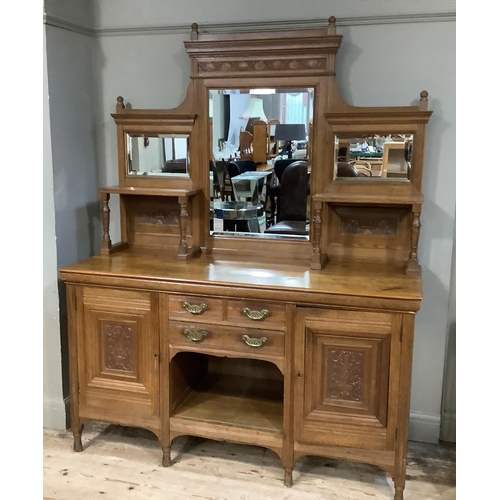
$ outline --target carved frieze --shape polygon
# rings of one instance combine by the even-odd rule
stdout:
[[[198,73],[237,73],[258,71],[261,72],[287,72],[319,70],[324,71],[326,68],[326,58],[295,58],[291,59],[278,59],[246,60],[198,62]]]

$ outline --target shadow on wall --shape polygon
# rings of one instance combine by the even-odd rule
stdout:
[[[100,215],[100,202],[93,202],[79,208],[75,212],[75,223],[78,255],[77,261],[83,260],[99,253],[102,230]],[[68,338],[68,323],[67,300],[66,287],[62,281],[58,279],[59,305],[60,333],[61,356],[62,378],[63,397],[65,402],[66,414],[66,427],[70,428],[69,387],[69,361]]]

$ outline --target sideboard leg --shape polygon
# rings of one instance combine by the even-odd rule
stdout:
[[[395,487],[395,493],[394,500],[404,500],[403,492],[404,490],[404,486],[397,486],[399,487]]]
[[[162,447],[163,454],[162,461],[162,466],[165,467],[169,467],[172,465],[171,456],[171,449],[170,445],[168,446]]]
[[[293,480],[292,473],[293,469],[291,468],[284,468],[284,485],[289,488],[293,486]]]
[[[83,450],[82,439],[82,434],[84,426],[85,425],[81,424],[73,427],[73,439],[74,437],[73,448],[74,452],[82,452]]]

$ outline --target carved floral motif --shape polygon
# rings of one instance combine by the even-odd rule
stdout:
[[[104,327],[105,365],[107,369],[133,372],[133,335],[132,326],[109,324]]]
[[[364,353],[355,351],[331,350],[328,362],[328,378],[327,397],[330,399],[338,399],[350,401],[363,401],[363,386],[362,386],[364,367]]]

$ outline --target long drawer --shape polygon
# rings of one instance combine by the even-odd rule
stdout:
[[[169,346],[175,350],[191,350],[212,352],[217,351],[221,353],[239,353],[246,357],[257,356],[284,356],[284,332],[259,329],[215,325],[194,323],[171,321],[169,327]]]

